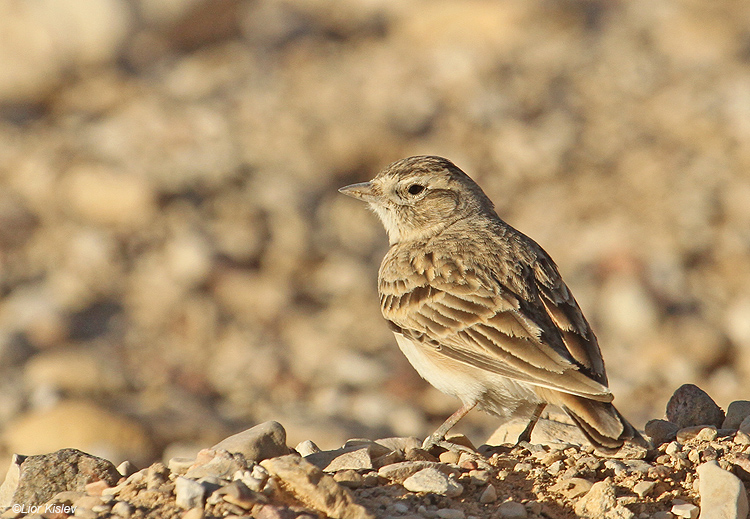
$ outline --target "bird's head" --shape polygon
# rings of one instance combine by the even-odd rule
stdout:
[[[435,235],[458,220],[474,214],[493,212],[493,204],[476,183],[460,169],[447,159],[434,156],[413,156],[390,164],[371,181],[347,186],[338,189],[341,193],[365,201],[381,220],[386,230],[391,244],[404,241],[423,240]]]

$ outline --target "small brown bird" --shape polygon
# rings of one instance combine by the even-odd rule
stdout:
[[[379,292],[382,313],[392,329],[401,350],[420,375],[440,391],[458,397],[464,405],[424,442],[426,449],[444,440],[446,432],[475,406],[498,416],[528,416],[531,422],[519,439],[528,441],[534,426],[546,404],[559,405],[602,454],[617,455],[625,443],[642,447],[646,443],[629,422],[615,409],[597,339],[551,258],[536,242],[504,222],[496,213],[492,202],[472,179],[448,159],[432,156],[415,156],[398,161],[385,168],[373,180],[340,188],[342,193],[367,202],[382,221],[391,244],[379,270]]]

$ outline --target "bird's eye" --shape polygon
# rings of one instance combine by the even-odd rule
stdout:
[[[412,195],[416,195],[420,193],[424,190],[424,186],[423,186],[419,184],[413,184],[408,187],[408,193]]]

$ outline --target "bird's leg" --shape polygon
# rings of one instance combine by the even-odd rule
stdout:
[[[455,412],[432,434],[423,442],[422,448],[428,451],[433,447],[443,442],[448,431],[477,405],[477,401],[469,404],[465,404]]]
[[[540,417],[547,404],[545,403],[539,403],[532,414],[529,422],[523,432],[519,436],[516,445],[518,445],[523,442],[530,442],[532,432]]]

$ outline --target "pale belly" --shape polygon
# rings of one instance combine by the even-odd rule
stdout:
[[[415,343],[398,333],[394,333],[400,349],[420,376],[441,392],[458,397],[464,404],[477,403],[479,408],[500,416],[528,415],[535,406],[542,401],[530,384],[513,380],[503,376],[453,360],[425,346]]]

